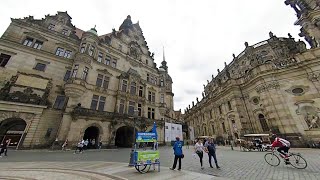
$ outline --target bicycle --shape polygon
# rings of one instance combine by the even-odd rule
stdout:
[[[307,162],[302,156],[300,153],[293,153],[289,152],[289,156],[288,157],[289,159],[288,163],[294,167],[298,169],[305,169],[307,166]],[[284,159],[278,151],[272,150],[272,152],[265,154],[264,158],[267,163],[272,166],[277,166],[280,164],[280,160],[279,156],[283,159]]]

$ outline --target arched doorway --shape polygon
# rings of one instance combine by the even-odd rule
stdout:
[[[259,114],[258,117],[263,131],[267,132],[268,131],[269,131],[268,125],[266,121],[265,116],[263,114]]]
[[[23,141],[26,134],[25,131],[24,133],[27,124],[26,123],[23,119],[17,118],[9,118],[1,122],[0,123],[0,143],[2,143],[8,139],[11,139],[9,146],[16,147],[18,147]]]
[[[116,146],[119,147],[132,147],[133,141],[134,143],[134,139],[133,133],[134,135],[133,128],[131,127],[125,126],[121,126],[123,127],[118,128],[116,132],[115,143]],[[136,131],[137,133],[137,130]]]
[[[84,140],[88,140],[89,141],[87,149],[88,148],[97,148],[97,146],[99,142],[99,128],[95,126],[92,126],[88,127],[85,131],[83,138]]]

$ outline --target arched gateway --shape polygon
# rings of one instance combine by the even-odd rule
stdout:
[[[85,130],[85,132],[83,138],[84,140],[88,140],[89,141],[88,148],[97,148],[97,146],[99,142],[99,128],[95,126],[91,126],[89,127]]]
[[[125,126],[121,126],[123,127],[118,128],[116,132],[115,142],[115,146],[120,147],[132,147],[132,145],[134,141],[134,131],[133,127]],[[136,131],[137,133],[137,130]]]
[[[17,147],[23,143],[23,140],[25,136],[25,129],[27,124],[26,123],[23,119],[17,118],[9,118],[0,122],[0,143],[2,143],[8,139],[11,139],[11,142],[9,146],[16,147]]]

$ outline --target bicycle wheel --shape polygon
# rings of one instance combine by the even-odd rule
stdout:
[[[265,154],[264,158],[267,163],[272,166],[278,166],[280,164],[280,160],[279,157],[278,157],[273,153],[268,153],[266,154]]]
[[[290,164],[294,167],[298,169],[305,169],[307,166],[307,161],[299,154],[291,154],[291,156],[289,158]]]

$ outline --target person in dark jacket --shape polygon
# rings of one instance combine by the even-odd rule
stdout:
[[[0,157],[2,157],[2,154],[3,152],[6,157],[7,155],[7,150],[8,152],[7,147],[10,145],[11,139],[7,139],[9,140],[4,141],[3,145],[2,143],[1,146]]]
[[[174,170],[176,167],[178,159],[179,161],[179,165],[178,169],[180,172],[181,168],[181,160],[183,157],[182,146],[182,142],[181,142],[179,137],[176,137],[176,142],[174,144],[173,148],[175,157],[174,158],[174,162],[172,168],[169,169]]]
[[[208,154],[210,167],[213,168],[211,161],[211,158],[212,156],[216,165],[216,168],[219,169],[220,167],[219,168],[216,156],[216,148],[214,142],[212,138],[211,138],[206,142],[205,146],[207,150]]]

